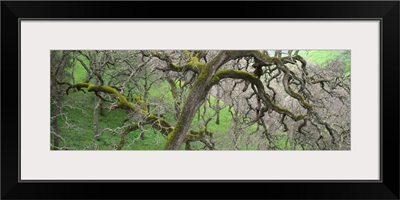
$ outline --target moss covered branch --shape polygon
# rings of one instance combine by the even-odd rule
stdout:
[[[191,55],[191,53],[189,57],[189,54],[187,55],[188,61],[183,65],[174,64],[172,58],[167,54],[163,52],[157,51],[142,51],[142,54],[147,57],[155,57],[167,63],[167,66],[163,68],[157,67],[155,69],[163,71],[169,71],[182,72],[190,70],[196,73],[198,73],[200,68],[206,64],[200,62],[199,57]]]
[[[141,123],[140,121],[140,125],[151,125],[152,128],[154,128],[162,133],[163,135],[168,136],[168,135],[174,128],[164,119],[160,117],[155,115],[149,114]],[[134,123],[136,124],[127,127],[121,135],[121,138],[119,143],[117,146],[117,150],[121,150],[123,147],[125,143],[126,136],[131,132],[136,131],[138,128],[139,130],[139,123]]]
[[[192,130],[187,134],[185,140],[187,146],[188,144],[187,150],[190,150],[190,143],[193,142],[197,141],[202,143],[206,146],[205,147],[211,150],[215,150],[214,144],[210,139],[210,141],[206,139],[206,135],[210,136],[212,139],[212,136],[213,134],[207,130],[205,126],[203,126],[200,131],[194,131]]]
[[[78,88],[76,89],[81,90],[86,87],[88,92],[94,92],[97,96],[100,92],[112,95],[118,100],[117,106],[114,108],[124,109],[128,111],[137,113],[143,115],[143,121],[139,124],[144,125],[147,124],[156,129],[166,136],[174,129],[164,118],[152,114],[148,114],[147,105],[139,96],[134,99],[140,106],[135,106],[134,103],[128,101],[125,96],[121,94],[114,88],[110,86],[98,86],[88,83],[78,83],[76,84],[68,84],[69,86],[67,89],[67,91],[73,88]],[[131,132],[137,130],[139,127],[137,123],[126,128],[124,132],[122,133],[120,142],[117,146],[117,149],[121,149],[124,145],[126,135]]]
[[[127,134],[138,129],[139,127],[137,123],[133,125],[127,127],[121,135],[121,138],[119,144],[118,144],[116,149],[119,150],[121,150],[125,143],[125,141]]]
[[[82,82],[84,83],[70,84],[66,91],[67,95],[69,90],[74,88],[78,90],[79,91],[83,89],[83,88],[87,88],[88,93],[89,92],[93,92],[97,95],[101,92],[108,94],[114,95],[114,96],[118,101],[118,105],[114,108],[118,108],[133,111],[137,111],[137,109],[135,105],[127,100],[125,96],[121,95],[116,89],[110,86],[98,86],[88,83]],[[147,111],[145,110],[140,110],[143,112],[147,113]]]

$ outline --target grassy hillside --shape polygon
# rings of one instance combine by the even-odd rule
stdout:
[[[78,149],[78,150],[91,149],[112,150],[116,144],[120,141],[120,133],[124,130],[121,128],[127,115],[126,111],[122,110],[114,110],[110,111],[105,109],[104,116],[98,116],[98,128],[101,135],[98,141],[94,141],[94,122],[93,118],[94,114],[94,103],[95,95],[92,93],[86,93],[71,91],[69,94],[64,96],[63,101],[64,106],[61,111],[65,114],[59,119],[59,126],[60,134],[63,138],[60,145],[71,150]],[[124,150],[163,150],[166,139],[161,134],[154,130],[148,125],[145,126],[145,139],[140,139],[141,130],[134,131],[127,135]],[[149,90],[149,98],[153,102],[163,102],[168,105],[173,105],[173,99],[170,87],[166,81]],[[214,122],[209,122],[208,130],[218,134],[226,133],[232,120],[228,108],[220,110],[220,124],[218,125]],[[86,71],[80,62],[76,62],[74,68],[74,78],[75,82],[83,82],[87,76]],[[167,111],[163,116],[172,124],[176,123],[172,111]],[[192,124],[192,130],[199,130],[199,123],[196,116]],[[209,107],[205,117],[210,117],[212,111]],[[79,57],[89,66],[89,63],[84,56]],[[215,98],[211,96],[211,103],[216,104]],[[68,73],[72,73],[72,68],[67,68]],[[203,106],[199,112],[203,113]]]
[[[304,50],[299,52],[299,55],[305,58],[310,61],[319,65],[322,67],[326,67],[327,62],[332,61],[330,60],[338,59],[344,63],[344,65],[342,66],[345,70],[347,74],[350,73],[351,65],[351,57],[341,50],[336,51],[330,50],[310,50],[306,51]]]

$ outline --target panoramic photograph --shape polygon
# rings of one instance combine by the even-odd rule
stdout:
[[[162,150],[188,150],[203,151],[214,150],[233,151],[237,150],[250,151],[306,151],[351,150],[350,92],[351,88],[351,50],[283,50],[267,50],[50,50],[50,85],[51,89],[50,142],[50,150],[130,150],[139,151]]]

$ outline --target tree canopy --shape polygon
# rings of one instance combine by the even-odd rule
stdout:
[[[56,50],[51,52],[52,142],[52,149],[108,149],[125,150],[140,142],[147,145],[146,149],[159,149],[159,145],[166,150],[198,150],[202,149],[215,150],[350,150],[350,51],[259,50]],[[85,141],[82,135],[88,128],[92,133],[89,141],[84,148],[74,144]],[[104,148],[99,146],[106,137],[109,143]],[[84,112],[92,112],[91,117]],[[110,127],[102,127],[106,123]]]

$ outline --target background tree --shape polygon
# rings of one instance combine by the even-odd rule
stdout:
[[[52,150],[58,150],[60,145],[60,139],[63,139],[59,132],[59,128],[58,124],[59,118],[64,113],[61,113],[62,101],[63,96],[62,94],[63,92],[59,84],[55,83],[57,79],[70,79],[65,72],[67,66],[71,66],[75,65],[76,60],[75,59],[74,54],[68,51],[52,51],[51,54],[51,61],[50,59],[51,65],[51,95],[50,99],[51,105],[51,137],[53,141],[52,144]]]

